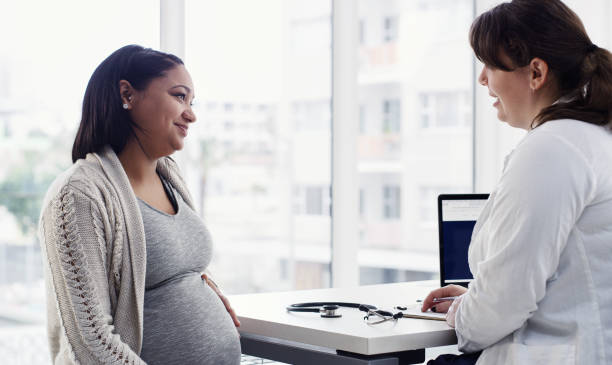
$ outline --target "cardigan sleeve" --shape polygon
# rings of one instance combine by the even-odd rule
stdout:
[[[486,257],[477,264],[474,278],[456,313],[456,330],[460,351],[473,352],[490,346],[520,328],[538,308],[538,304],[546,294],[548,281],[553,279],[559,267],[559,261],[571,232],[585,207],[593,198],[596,186],[595,173],[581,152],[563,138],[544,131],[535,130],[515,151],[498,185],[489,219],[489,228],[485,236],[473,238],[482,241],[487,248]]]
[[[42,243],[47,265],[49,296],[50,300],[55,302],[59,317],[61,336],[68,342],[69,350],[74,362],[84,364],[145,364],[135,351],[115,333],[113,323],[108,285],[108,274],[104,261],[105,234],[100,212],[103,208],[92,198],[74,186],[68,184],[61,189],[58,194],[45,209],[42,216]],[[52,342],[60,340],[51,338]]]

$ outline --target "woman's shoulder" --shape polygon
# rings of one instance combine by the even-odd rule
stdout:
[[[99,200],[101,194],[101,190],[108,189],[107,179],[104,174],[101,167],[94,161],[85,159],[81,159],[76,162],[66,170],[57,176],[48,189],[43,200],[43,210],[54,202],[59,200],[67,193],[81,197],[83,199],[88,199],[94,201]]]

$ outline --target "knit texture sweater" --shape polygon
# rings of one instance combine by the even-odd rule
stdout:
[[[146,242],[143,222],[136,198],[125,172],[115,152],[108,146],[99,153],[90,153],[57,178],[49,189],[44,200],[39,226],[39,239],[41,244],[45,269],[45,279],[47,298],[47,329],[52,362],[58,364],[146,364],[139,356],[143,339],[143,317],[146,259]],[[192,200],[175,162],[169,156],[158,160],[157,170],[172,186],[189,206],[193,208]]]

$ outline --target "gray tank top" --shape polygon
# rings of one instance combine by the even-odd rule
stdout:
[[[212,244],[210,235],[202,221],[182,199],[179,194],[174,193],[177,211],[176,215],[170,215],[156,209],[139,199],[138,200],[144,224],[146,240],[146,273],[144,307],[143,342],[141,357],[148,365],[163,364],[213,364],[218,365],[240,363],[241,350],[238,333],[229,315],[219,297],[200,277],[200,273],[204,271],[210,262],[212,254]]]

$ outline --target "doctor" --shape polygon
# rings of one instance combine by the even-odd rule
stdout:
[[[559,0],[515,0],[497,6],[479,16],[472,25],[470,32],[471,46],[484,67],[477,81],[489,89],[498,118],[514,127],[525,129],[528,133],[507,159],[501,178],[491,195],[475,227],[469,251],[469,263],[474,279],[469,288],[449,286],[432,291],[424,301],[422,310],[432,308],[439,312],[447,312],[447,322],[456,329],[459,348],[465,355],[443,355],[429,364],[612,364],[612,128],[611,118],[612,94],[612,56],[609,52],[592,43],[577,15]],[[451,303],[433,304],[433,298],[461,296]]]

